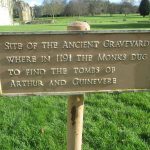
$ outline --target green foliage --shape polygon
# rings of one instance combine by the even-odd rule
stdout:
[[[85,97],[84,128],[83,137],[83,150],[97,150],[101,149],[106,150],[148,150],[150,146],[150,92],[145,93],[105,94],[87,94]],[[48,97],[0,97],[0,149],[5,150],[66,150],[66,134],[67,130],[66,124],[67,120],[67,97],[61,96],[52,96]]]
[[[150,11],[150,4],[149,0],[141,0],[141,2],[139,8],[140,15],[144,17],[147,15],[149,15]]]
[[[117,14],[112,16],[108,15],[103,15],[92,17],[93,16],[79,17],[58,17],[54,18],[56,19],[54,24],[47,23],[51,21],[51,18],[40,18],[35,20],[35,22],[38,22],[45,23],[47,24],[33,24],[23,25],[11,26],[11,29],[10,26],[0,26],[0,32],[32,32],[48,31],[57,30],[67,30],[67,25],[72,22],[77,21],[85,21],[89,23],[91,27],[91,30],[95,30],[112,29],[150,29],[150,24],[149,17],[141,18],[140,15],[136,14],[128,14],[126,17],[122,14]],[[125,19],[126,21],[123,20]]]
[[[64,97],[16,97],[14,98],[0,97],[0,136],[0,149],[5,150],[47,150],[60,150],[65,149],[66,141],[66,128],[65,124],[66,120],[66,105],[64,99]]]
[[[97,149],[110,150],[145,150],[149,148],[150,144],[150,113],[149,115],[150,109],[150,93],[130,93],[128,94],[101,94],[89,95],[88,99],[86,102],[86,104],[88,111],[85,112],[85,124],[84,135],[85,133],[84,140],[84,150],[90,149],[91,150],[99,150]]]

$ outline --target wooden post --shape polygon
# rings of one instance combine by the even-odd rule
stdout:
[[[2,91],[1,80],[0,81],[0,95],[2,95]]]
[[[73,96],[69,96],[68,101],[68,125],[67,142],[67,150],[81,150],[82,142],[82,137],[83,123],[83,119],[84,103],[84,95],[71,95]]]
[[[84,103],[84,96],[83,94],[81,95],[75,95],[69,96],[68,101],[68,108],[67,125],[67,132],[68,130],[67,137],[67,150],[81,150],[82,148],[82,137],[83,125],[83,121]],[[90,30],[90,26],[85,22],[75,22],[71,24],[70,24],[67,29],[69,31],[75,30],[82,31]]]

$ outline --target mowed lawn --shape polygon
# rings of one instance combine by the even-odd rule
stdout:
[[[141,16],[137,14],[128,14],[127,16],[121,15],[112,15],[114,16],[106,15],[101,15],[93,17],[92,16],[88,17],[56,17],[55,19],[55,23],[44,24],[44,23],[45,21],[46,23],[51,21],[51,18],[39,18],[32,22],[38,22],[43,23],[43,24],[34,24],[10,26],[4,26],[0,27],[0,32],[10,32],[14,31],[19,32],[33,31],[38,32],[42,31],[61,30],[67,30],[67,26],[72,22],[77,21],[85,21],[89,23],[91,27],[91,30],[102,30],[111,29],[109,30],[116,29],[150,29],[150,17],[148,16],[147,16],[144,18]]]
[[[85,97],[84,127],[83,138],[83,150],[149,150],[150,146],[150,93],[143,93],[101,94],[95,93],[97,94],[87,94]],[[66,129],[67,121],[67,96],[52,96],[48,97],[1,97],[0,100],[0,146],[2,150],[66,150],[66,137],[67,127]]]
[[[85,97],[84,126],[83,137],[83,150],[150,150],[150,92],[145,92],[143,93],[112,93],[114,94],[100,93],[86,94]],[[67,116],[67,96],[36,96],[30,97],[0,97],[0,150],[66,150]],[[78,20],[83,21],[87,21],[91,26],[91,30],[116,29],[146,29],[150,30],[150,20],[148,16],[144,18],[138,15],[127,15],[126,17],[123,15],[115,15],[111,17],[108,15],[100,15],[102,16],[90,17],[64,17],[56,18],[55,24],[40,24],[15,26],[11,26],[0,27],[0,32],[13,31],[19,32],[33,31],[66,30],[66,26],[71,22]],[[46,20],[42,18],[37,20],[43,22]],[[52,18],[46,18],[50,20]]]

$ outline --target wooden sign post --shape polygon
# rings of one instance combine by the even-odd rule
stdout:
[[[0,81],[0,95],[2,95],[2,90],[1,83],[1,79]]]
[[[69,96],[68,101],[68,108],[67,125],[67,150],[81,150],[82,144],[82,136],[83,124],[83,120],[84,104],[84,95],[71,95],[73,96]]]
[[[68,31],[62,31],[56,32],[56,31],[33,33],[34,32],[23,33],[19,32],[15,33],[0,33],[0,95],[8,96],[39,95],[71,95],[68,99],[68,121],[67,150],[81,150],[82,144],[83,117],[84,103],[84,93],[98,92],[135,91],[150,91],[150,30],[140,30],[128,31],[122,30],[108,31],[86,31],[90,29],[87,23],[76,22],[68,26]]]
[[[68,108],[67,125],[67,150],[81,150],[82,148],[82,139],[83,123],[84,105],[84,96],[83,94],[81,95],[75,95],[69,96],[68,101]],[[90,30],[90,26],[85,22],[74,22],[68,26],[68,31],[72,31],[74,30],[79,31],[83,31]]]

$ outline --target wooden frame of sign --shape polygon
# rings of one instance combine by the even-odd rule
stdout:
[[[59,32],[25,33],[0,33],[0,77],[3,95],[46,95],[79,94],[89,92],[137,91],[149,91],[150,87],[150,31],[144,31],[115,31],[77,32]]]

